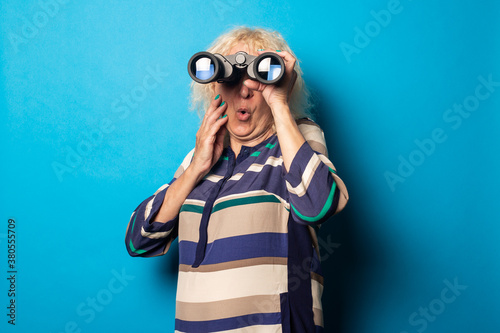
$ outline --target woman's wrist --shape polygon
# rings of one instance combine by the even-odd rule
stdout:
[[[191,181],[189,182],[195,185],[199,183],[205,176],[208,172],[209,171],[204,171],[199,168],[197,168],[195,164],[191,163],[186,169],[184,172],[185,176],[183,176]]]
[[[271,110],[273,114],[274,121],[277,132],[281,126],[282,127],[289,128],[291,124],[293,127],[296,123],[294,118],[288,105],[289,104],[282,103],[278,103],[271,106]]]

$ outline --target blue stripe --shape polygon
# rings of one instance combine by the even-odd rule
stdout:
[[[213,264],[245,259],[260,257],[287,257],[287,235],[279,233],[259,233],[249,235],[237,236],[216,240],[214,242],[207,244],[206,255],[202,264]],[[195,256],[197,244],[198,243],[184,240],[179,242],[179,264],[191,265]]]
[[[178,319],[175,319],[175,329],[180,331],[193,333],[198,332],[217,332],[221,331],[241,328],[256,325],[271,325],[280,324],[280,312],[276,313],[262,313],[240,316],[229,318],[205,321],[186,321]]]

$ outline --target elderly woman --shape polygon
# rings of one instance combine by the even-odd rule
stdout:
[[[279,33],[259,29],[236,28],[218,38],[207,51],[229,56],[241,51],[254,56],[271,51],[282,58],[286,67],[283,79],[277,84],[262,84],[242,74],[237,82],[227,83],[192,84],[194,105],[203,105],[205,112],[197,134],[195,148],[186,157],[170,182],[140,204],[132,214],[126,233],[126,247],[131,256],[151,257],[165,254],[177,236],[179,243],[179,268],[177,292],[175,330],[181,332],[321,332],[323,325],[321,298],[323,285],[316,232],[320,224],[345,207],[348,197],[345,186],[328,158],[323,133],[315,123],[307,118],[307,93],[296,58]]]

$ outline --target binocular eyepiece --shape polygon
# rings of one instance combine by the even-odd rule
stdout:
[[[227,82],[237,82],[240,78],[242,70],[246,69],[249,78],[256,80],[264,84],[274,84],[280,81],[284,75],[285,71],[285,65],[283,59],[278,55],[271,52],[267,52],[257,56],[250,55],[245,52],[241,51],[234,54],[226,56],[217,53],[213,54],[208,52],[199,52],[193,55],[188,63],[188,72],[192,79],[199,83],[205,84],[216,81],[220,83]]]

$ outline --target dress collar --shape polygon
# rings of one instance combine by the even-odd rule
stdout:
[[[237,158],[237,162],[241,162],[244,159],[268,144],[276,140],[277,136],[276,137],[276,133],[274,133],[268,138],[254,146],[248,146],[242,145],[240,151],[240,153]],[[235,155],[230,146],[229,144],[225,149],[223,153],[223,156],[235,156]]]

